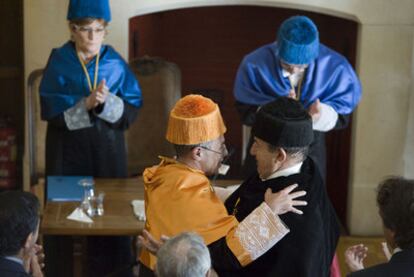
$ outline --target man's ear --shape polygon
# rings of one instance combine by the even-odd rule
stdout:
[[[286,161],[287,157],[287,153],[286,152],[283,148],[279,148],[277,155],[277,158],[276,158],[278,162],[282,163]]]
[[[191,151],[191,155],[192,159],[197,161],[201,160],[201,154],[202,156],[201,149],[200,147],[194,147]]]

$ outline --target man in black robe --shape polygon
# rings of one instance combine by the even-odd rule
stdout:
[[[263,197],[267,188],[277,191],[297,182],[299,190],[304,190],[308,193],[304,198],[308,204],[303,210],[304,214],[301,216],[291,213],[280,216],[290,229],[290,233],[265,254],[237,273],[231,272],[218,272],[220,276],[277,276],[302,277],[311,276],[320,277],[329,276],[330,268],[339,236],[339,229],[335,213],[326,191],[323,180],[312,159],[306,156],[313,139],[312,121],[308,113],[298,101],[286,98],[280,98],[263,106],[258,112],[252,130],[254,141],[250,151],[257,161],[257,172],[249,178],[226,200],[225,204],[229,214],[234,214],[238,221],[242,220],[263,201]]]

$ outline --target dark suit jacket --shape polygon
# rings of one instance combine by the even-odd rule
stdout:
[[[359,271],[353,273],[347,276],[349,277],[409,277],[414,277],[414,249],[407,249],[393,255],[389,262],[381,264]]]
[[[30,275],[25,271],[23,266],[20,264],[14,261],[9,260],[4,258],[0,258],[0,276],[3,277],[28,277],[32,276]]]

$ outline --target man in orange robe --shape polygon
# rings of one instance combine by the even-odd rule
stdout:
[[[210,251],[213,267],[222,270],[231,270],[238,269],[249,264],[263,254],[285,236],[289,231],[288,227],[281,221],[278,215],[291,211],[300,214],[295,205],[306,205],[305,201],[294,200],[304,195],[303,191],[289,194],[296,186],[291,186],[277,193],[266,191],[264,202],[255,209],[242,221],[238,222],[236,218],[228,214],[225,207],[214,191],[207,176],[215,174],[227,152],[223,135],[226,129],[218,107],[212,100],[198,95],[188,95],[177,102],[170,115],[166,139],[175,146],[177,157],[173,159],[162,157],[159,165],[148,168],[144,171],[146,224],[145,229],[158,241],[162,235],[172,236],[185,231],[195,232],[202,236]],[[145,248],[140,257],[140,276],[151,276],[156,263],[156,257]]]

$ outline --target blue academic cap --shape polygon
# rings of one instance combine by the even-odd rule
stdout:
[[[299,65],[311,63],[319,54],[319,34],[316,26],[311,19],[305,16],[293,16],[283,22],[280,27],[277,36],[277,56],[285,62],[289,64],[295,64]]]
[[[68,20],[83,18],[88,18],[86,17],[92,18],[103,19],[107,22],[111,21],[111,13],[110,9],[109,0],[70,0],[69,5],[67,17]]]

